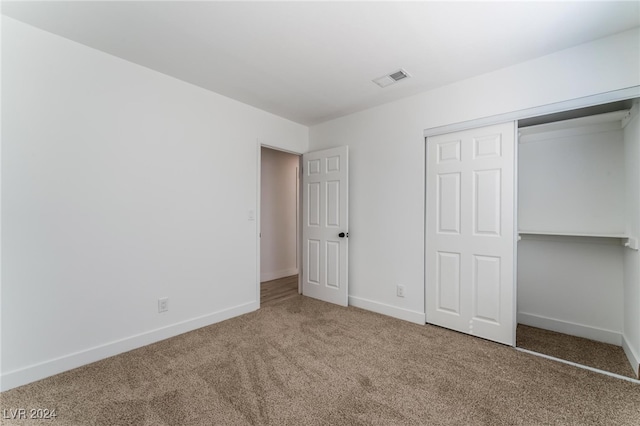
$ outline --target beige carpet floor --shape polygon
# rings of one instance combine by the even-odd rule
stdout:
[[[637,379],[622,347],[542,329],[518,324],[517,329],[517,347],[552,356],[561,359],[584,365],[632,378]]]
[[[635,384],[523,353],[512,348],[435,327],[409,323],[351,307],[343,308],[301,296],[297,296],[246,315],[207,327],[0,394],[2,409],[29,408],[57,408],[56,421],[17,421],[3,420],[3,424],[110,425],[245,425],[249,424],[296,425],[640,425],[640,386]]]

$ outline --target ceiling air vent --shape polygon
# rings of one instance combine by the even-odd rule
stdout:
[[[381,87],[385,87],[395,83],[403,79],[409,78],[410,76],[405,70],[401,69],[392,73],[373,80],[372,81]]]

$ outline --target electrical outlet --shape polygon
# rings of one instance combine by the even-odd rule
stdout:
[[[400,297],[405,297],[405,286],[401,285],[397,285],[397,296]]]
[[[168,298],[161,298],[159,299],[158,300],[158,312],[160,313],[169,311],[168,310]]]

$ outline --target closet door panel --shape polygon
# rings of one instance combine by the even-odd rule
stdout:
[[[460,205],[461,190],[460,173],[444,173],[437,176],[437,214],[438,232],[445,234],[460,234],[461,203]]]
[[[426,225],[426,294],[427,322],[510,345],[515,344],[514,267],[514,214],[515,126],[513,122],[427,138],[427,202]]]
[[[473,271],[473,284],[474,298],[473,315],[474,319],[492,322],[499,325],[500,317],[500,293],[501,279],[500,275],[501,265],[501,261],[500,257],[475,255],[473,259],[474,266]]]
[[[474,231],[475,235],[500,236],[501,232],[501,212],[500,208],[502,204],[501,183],[502,181],[500,168],[491,170],[474,171]]]
[[[436,288],[437,310],[441,312],[450,313],[456,315],[460,315],[460,271],[461,267],[460,260],[460,253],[438,252],[437,255]]]

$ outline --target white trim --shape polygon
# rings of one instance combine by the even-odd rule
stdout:
[[[622,129],[622,119],[629,114],[629,110],[618,111],[559,121],[541,124],[525,127],[519,129],[519,143],[527,143],[572,137],[614,131]]]
[[[572,366],[590,371],[608,376],[622,380],[628,381],[636,384],[640,384],[640,380],[635,379],[624,376],[603,370],[576,363],[533,351],[521,348],[516,347],[515,349],[520,352],[540,357]]]
[[[1,188],[5,188],[2,182],[2,177],[3,173],[1,173],[2,155],[3,148],[0,143],[0,241],[2,241],[2,212],[4,211],[2,208],[2,198],[1,194],[2,192]],[[5,274],[2,274],[2,244],[0,244],[0,307],[4,306],[2,302],[2,278]],[[1,369],[2,363],[2,355],[4,352],[2,349],[2,340],[1,336],[3,328],[2,325],[2,315],[0,315],[0,372],[3,370]],[[0,69],[2,69],[2,49],[0,46]],[[2,382],[3,384],[1,373],[0,375],[0,391],[2,391]],[[2,21],[5,19],[0,19],[0,35],[2,32]],[[0,118],[0,135],[2,135],[2,121]],[[0,117],[2,117],[2,104],[0,101]]]
[[[254,311],[259,308],[259,301],[254,301],[245,304],[180,322],[150,331],[66,355],[40,363],[2,374],[0,380],[1,386],[0,391],[4,391],[98,361],[116,355],[126,352],[151,344],[197,329]]]
[[[423,134],[425,138],[431,136],[443,134],[501,123],[529,118],[581,108],[597,105],[640,97],[640,86],[634,86],[627,88],[598,94],[564,101],[496,115],[442,126],[425,129]]]
[[[517,316],[518,323],[525,325],[548,330],[570,335],[585,338],[618,346],[622,345],[622,334],[619,332],[599,328],[586,325],[569,322],[537,315],[519,312]]]
[[[256,223],[256,287],[256,298],[258,305],[260,304],[261,294],[260,288],[261,284],[261,211],[261,172],[262,158],[261,154],[263,145],[261,144],[260,139],[257,139],[257,147],[256,184],[257,188],[256,193],[256,213],[255,217]]]
[[[639,106],[640,100],[636,99],[633,103],[633,104],[627,116],[625,116],[622,120],[622,128],[624,129],[630,121],[632,121],[635,116],[638,115],[640,109]]]
[[[625,335],[623,333],[622,338],[622,347],[633,370],[636,375],[640,374],[640,357],[633,349],[629,343]]]
[[[512,282],[513,286],[512,301],[512,318],[516,319],[512,325],[512,336],[513,347],[516,347],[517,341],[517,313],[518,305],[517,301],[518,289],[518,242],[520,238],[518,233],[519,225],[518,215],[519,195],[519,160],[518,122],[514,121],[514,150],[513,154],[514,168],[513,179],[514,177],[513,188],[513,261]]]
[[[302,172],[303,166],[302,155],[299,155],[297,171],[298,174],[296,178],[297,186],[297,197],[296,204],[297,214],[296,218],[297,222],[296,227],[297,236],[296,249],[296,264],[298,276],[298,294],[302,294],[303,272],[302,267],[303,263],[302,258],[302,225],[303,221],[302,208],[303,191],[302,180]]]
[[[260,277],[262,282],[269,281],[281,278],[287,277],[298,274],[298,268],[290,268],[276,271],[268,272],[262,272]]]
[[[286,149],[278,146],[265,143],[260,139],[258,139],[258,146],[261,148],[265,148],[273,150],[290,154],[298,156],[300,156],[309,151],[303,152],[295,150]]]
[[[418,324],[423,325],[426,323],[425,318],[425,313],[421,312],[412,311],[381,303],[374,301],[353,296],[349,296],[348,301],[349,306],[352,306],[399,319]]]

